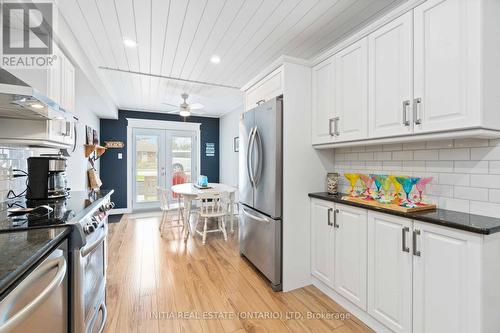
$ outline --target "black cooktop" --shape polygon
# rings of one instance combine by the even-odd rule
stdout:
[[[94,208],[92,204],[97,202],[112,194],[113,191],[101,190],[103,191],[91,192],[82,191],[70,192],[69,196],[65,198],[46,200],[29,200],[22,198],[11,200],[0,204],[0,233],[16,230],[23,230],[35,228],[39,228],[54,227],[71,223],[81,220],[90,210]],[[53,209],[50,213],[42,212],[37,212],[20,215],[9,214],[9,208],[34,208],[42,205],[47,205]]]

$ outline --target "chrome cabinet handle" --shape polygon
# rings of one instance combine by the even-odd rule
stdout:
[[[417,249],[417,236],[421,234],[420,230],[416,229],[413,232],[413,255],[416,256],[421,256],[421,252],[418,250]]]
[[[409,227],[403,227],[402,230],[402,251],[405,252],[409,253],[410,251],[409,247],[407,247],[406,240],[406,233],[409,232]]]
[[[339,228],[339,224],[337,222],[337,215],[339,212],[338,208],[337,210],[336,208],[334,211],[334,221],[333,223],[335,228]]]
[[[329,134],[330,136],[334,136],[335,134],[336,133],[332,132],[332,123],[335,122],[335,118],[330,118],[329,121]]]
[[[334,224],[331,222],[331,213],[333,210],[334,209],[330,208],[328,210],[328,225],[331,226]]]
[[[406,126],[410,126],[410,122],[408,119],[407,114],[408,108],[410,105],[410,101],[408,100],[406,100],[402,102],[403,121],[403,125]]]
[[[415,98],[413,102],[414,116],[414,123],[417,125],[423,124],[420,116],[420,110],[421,98]]]
[[[258,101],[255,103],[259,106],[264,103],[265,103],[265,99],[262,99]]]
[[[2,303],[7,304],[14,304],[24,291],[46,274],[51,271],[54,267],[58,268],[57,273],[48,285],[29,303],[0,326],[0,332],[9,332],[25,320],[48,299],[51,294],[60,286],[63,281],[67,271],[67,266],[65,258],[62,255],[44,263],[40,266],[31,274],[26,278],[10,293],[2,300]]]
[[[333,118],[334,124],[334,134],[335,136],[339,136],[338,122],[340,121],[340,118],[339,117],[335,117]]]

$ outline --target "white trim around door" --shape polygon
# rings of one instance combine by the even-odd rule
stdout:
[[[159,129],[173,131],[188,131],[196,133],[197,156],[196,161],[196,169],[198,174],[200,171],[201,149],[201,130],[200,132],[201,123],[180,122],[172,121],[150,120],[131,118],[126,118],[127,122],[127,205],[126,212],[133,212],[133,186],[132,182],[134,181],[133,176],[133,134],[133,129]]]

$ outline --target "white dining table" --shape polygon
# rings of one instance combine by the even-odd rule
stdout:
[[[213,193],[215,194],[227,192],[229,194],[230,204],[229,208],[230,220],[230,230],[232,234],[234,231],[233,225],[234,219],[234,205],[235,195],[237,188],[228,185],[217,183],[209,183],[207,189],[202,189],[195,187],[193,183],[185,183],[172,186],[171,191],[182,197],[184,204],[184,225],[187,226],[188,233],[192,233],[189,224],[190,213],[193,201],[198,199],[199,195],[202,193]]]

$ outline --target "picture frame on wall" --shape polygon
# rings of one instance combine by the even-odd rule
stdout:
[[[239,137],[235,137],[233,140],[233,146],[234,152],[239,152]]]
[[[98,145],[99,143],[98,135],[97,130],[94,129],[93,132],[93,143],[94,145]]]
[[[90,126],[86,126],[86,144],[91,145],[93,144],[93,139],[94,141],[93,134],[93,130]]]

